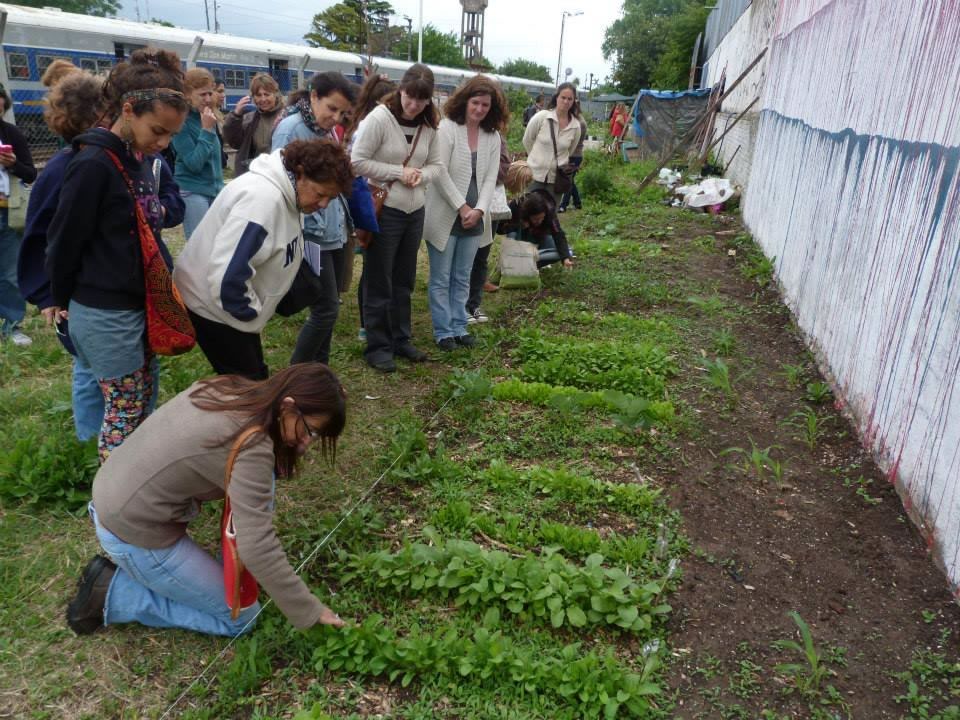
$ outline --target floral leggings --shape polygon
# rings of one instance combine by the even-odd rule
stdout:
[[[132,373],[118,378],[99,378],[98,380],[104,399],[104,417],[98,441],[98,452],[101,465],[105,462],[110,453],[124,441],[141,423],[150,413],[156,385],[156,366],[153,362],[153,357],[148,354],[144,365]]]

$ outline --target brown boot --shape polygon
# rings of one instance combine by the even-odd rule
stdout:
[[[483,284],[483,291],[490,293],[498,292],[499,288],[500,287],[488,281]]]
[[[72,630],[79,635],[92,633],[104,624],[104,611],[107,592],[116,570],[116,565],[105,557],[95,556],[87,565],[78,584],[77,594],[67,607],[67,623]]]

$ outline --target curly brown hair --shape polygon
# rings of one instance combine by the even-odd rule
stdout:
[[[470,99],[477,96],[488,95],[491,99],[491,105],[488,113],[480,124],[481,128],[487,132],[491,132],[505,129],[509,120],[509,108],[504,95],[497,82],[491,78],[483,75],[475,75],[457,88],[444,105],[444,113],[446,117],[458,124],[465,124],[467,106]]]
[[[48,95],[43,114],[46,123],[53,133],[70,143],[78,135],[96,125],[104,111],[103,78],[79,70],[68,74],[55,84]]]
[[[103,92],[106,102],[106,112],[113,120],[120,115],[124,102],[123,97],[125,93],[138,90],[167,89],[184,94],[184,77],[178,55],[174,52],[152,48],[134,50],[129,60],[116,65],[110,73],[104,85]],[[153,110],[155,103],[159,102],[185,113],[189,105],[184,97],[178,97],[174,94],[165,94],[161,97],[131,101],[132,109],[135,115],[140,116]]]
[[[353,176],[350,159],[344,149],[339,144],[328,139],[317,138],[308,140],[294,140],[283,147],[283,160],[285,168],[299,177],[304,177],[319,183],[333,183],[341,194],[349,195],[352,186]]]

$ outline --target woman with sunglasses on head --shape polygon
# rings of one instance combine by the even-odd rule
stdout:
[[[169,51],[136,50],[128,61],[116,65],[106,80],[103,90],[107,128],[95,128],[74,137],[74,155],[66,169],[56,210],[49,226],[46,264],[55,315],[69,318],[69,334],[79,358],[96,376],[106,403],[98,446],[102,462],[144,420],[154,398],[156,369],[146,336],[146,289],[137,212],[139,206],[162,253],[167,253],[161,238],[165,212],[157,192],[150,156],[160,153],[181,128],[188,110],[178,56]]]
[[[560,169],[567,165],[579,142],[581,129],[576,103],[576,87],[570,83],[562,83],[550,100],[548,108],[537,113],[528,124],[523,137],[523,144],[528,153],[527,162],[533,175],[534,180],[529,189],[545,189],[554,195],[555,204],[559,205],[563,192],[557,192],[555,185]]]
[[[437,112],[433,104],[434,74],[425,64],[414,64],[403,76],[396,91],[387,96],[363,121],[359,137],[354,142],[351,155],[355,172],[387,194],[379,219],[379,229],[367,249],[363,274],[364,292],[363,318],[366,331],[365,359],[373,369],[386,373],[396,371],[395,356],[414,362],[424,362],[428,356],[412,343],[411,298],[416,276],[417,256],[424,226],[425,186],[436,179],[443,170],[435,137],[438,120]]]
[[[338,279],[341,274],[345,255],[344,251],[351,219],[346,198],[337,197],[328,206],[304,217],[304,257],[312,272],[320,278],[321,292],[310,305],[310,312],[299,334],[290,363],[317,361],[328,363],[334,327],[339,313]],[[311,79],[309,95],[298,100],[293,107],[294,111],[282,120],[273,133],[273,149],[280,149],[293,140],[321,138],[339,145],[339,141],[332,130],[352,106],[355,95],[355,85],[338,72],[316,73]]]
[[[275,478],[293,478],[301,458],[317,439],[323,457],[332,462],[346,419],[346,395],[336,376],[323,364],[309,363],[289,367],[263,382],[235,376],[223,376],[199,381],[160,407],[144,427],[115,452],[95,477],[89,510],[101,546],[109,557],[95,556],[86,566],[67,612],[67,623],[78,634],[89,634],[103,626],[136,622],[146,626],[182,628],[208,634],[234,636],[250,628],[261,608],[256,601],[233,618],[225,601],[223,565],[189,537],[188,525],[199,513],[201,503],[223,499],[229,493],[239,558],[294,626],[303,629],[319,623],[341,627],[344,621],[326,607],[297,575],[286,556],[274,528]],[[233,448],[238,449],[226,493],[224,489],[226,464]]]

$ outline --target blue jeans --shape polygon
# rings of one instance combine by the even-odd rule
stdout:
[[[222,565],[186,535],[169,547],[155,549],[143,548],[126,543],[98,523],[93,503],[88,506],[101,547],[118,567],[108,590],[104,610],[104,625],[135,622],[152,627],[176,627],[207,634],[235,636],[248,629],[247,624],[256,617],[260,607],[259,602],[241,611],[234,621],[225,600]]]
[[[467,316],[466,305],[470,292],[470,277],[479,242],[479,236],[461,236],[451,235],[443,251],[438,250],[431,244],[427,243],[430,267],[428,290],[429,303],[434,330],[434,336],[437,341],[450,337],[460,337],[467,334]]]
[[[74,356],[73,367],[72,390],[72,403],[76,436],[82,443],[98,435],[103,424],[105,407],[103,395],[97,378],[85,364]]]
[[[8,213],[7,208],[0,208],[0,338],[9,336],[24,318],[26,305],[18,287],[17,276],[17,260],[22,237],[20,233],[8,227],[7,223]]]
[[[185,240],[189,240],[197,226],[199,225],[215,198],[188,191],[181,190],[181,197],[185,204],[183,225],[183,229]]]

